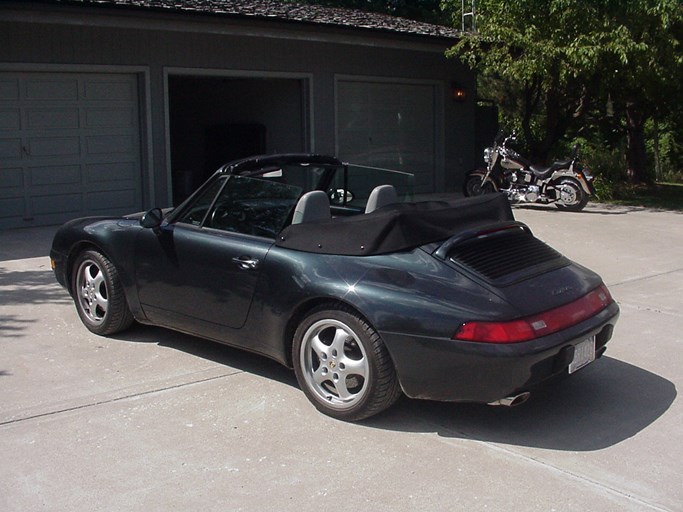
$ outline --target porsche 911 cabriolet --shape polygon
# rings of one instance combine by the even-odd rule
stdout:
[[[502,194],[448,201],[413,201],[411,174],[348,165],[331,156],[292,154],[248,158],[225,165],[178,207],[115,218],[90,217],[69,221],[56,232],[50,255],[57,281],[71,293],[82,323],[95,334],[110,335],[128,328],[134,321],[166,327],[262,354],[292,368],[304,393],[319,411],[336,418],[351,421],[363,419],[387,409],[403,394],[413,398],[516,406],[547,381],[574,373],[604,354],[620,310],[599,275],[573,262],[535,237],[527,225],[516,221],[507,200]]]

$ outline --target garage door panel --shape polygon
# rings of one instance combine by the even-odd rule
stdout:
[[[87,109],[85,114],[86,126],[91,128],[114,127],[131,127],[135,125],[135,114],[133,108],[96,108],[92,109]]]
[[[25,207],[24,197],[19,197],[1,198],[2,191],[0,188],[0,219],[20,219]]]
[[[29,139],[28,143],[29,153],[30,157],[60,157],[69,156],[80,157],[80,140],[78,136],[72,137],[36,137]]]
[[[337,116],[338,154],[344,159],[366,165],[394,168],[416,174],[415,189],[417,193],[433,192],[436,161],[436,117],[435,86],[428,84],[409,84],[348,80],[339,80],[337,84]]]
[[[383,126],[388,127],[383,131],[381,130],[369,137],[368,143],[378,149],[383,148],[394,148],[393,151],[399,151],[399,142],[395,136],[394,130],[391,129],[389,123],[383,123]]]
[[[57,185],[73,184],[81,186],[81,169],[79,165],[73,165],[71,166],[58,166],[34,167],[30,168],[30,182],[32,186]]]
[[[20,188],[23,187],[23,168],[6,168],[4,169],[0,169],[0,189]]]
[[[7,159],[20,159],[22,151],[21,148],[21,139],[15,138],[6,138],[4,139],[0,139],[0,158]]]
[[[0,131],[13,130],[21,130],[21,112],[19,108],[15,108],[13,109],[4,109],[0,110]]]
[[[118,162],[114,163],[99,163],[86,166],[87,183],[109,183],[119,181],[126,181],[134,183],[137,178],[137,170],[134,162]]]
[[[134,209],[137,202],[137,195],[135,189],[123,189],[123,190],[96,192],[86,194],[86,208],[91,211],[112,211],[129,212]]]
[[[78,108],[39,108],[37,109],[27,109],[27,119],[26,128],[33,130],[45,129],[50,130],[79,129],[79,112]]]
[[[132,136],[124,135],[109,135],[107,136],[94,136],[86,138],[86,150],[88,155],[117,154],[129,154],[135,149],[135,142]]]
[[[60,100],[78,100],[78,81],[76,78],[56,79],[38,79],[27,79],[25,82],[25,99],[30,100],[47,100],[51,101]]]
[[[133,101],[137,95],[135,83],[128,80],[85,80],[85,97],[89,100],[112,101]]]
[[[142,187],[138,101],[138,81],[136,75],[73,73],[0,72],[0,158],[6,168],[0,170],[0,209],[0,228],[60,223],[71,218],[95,214],[119,213],[141,209]]]
[[[19,99],[19,79],[4,78],[0,78],[0,100],[9,100],[7,101],[15,100],[15,101]]]
[[[80,192],[79,193],[66,194],[37,196],[32,197],[31,202],[31,210],[34,215],[42,215],[58,213],[77,213],[83,210],[81,202],[82,198]]]
[[[426,175],[422,173],[416,173],[415,176],[414,185],[416,190],[422,190],[431,185],[432,181],[431,177]],[[420,168],[418,164],[414,164],[416,168]]]

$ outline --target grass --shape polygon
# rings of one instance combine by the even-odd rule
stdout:
[[[614,204],[683,211],[683,184],[677,183],[657,183],[649,185],[631,185],[621,184],[613,188],[608,196],[603,199],[598,197],[598,200],[609,203]]]

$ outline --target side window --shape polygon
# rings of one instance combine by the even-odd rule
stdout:
[[[289,185],[268,180],[235,176],[231,176],[217,199],[213,210],[208,216],[204,226],[216,229],[270,238],[275,238],[282,229],[302,192],[302,187]]]
[[[217,180],[212,184],[191,204],[177,221],[197,226],[201,225],[216,196],[225,182],[227,178],[222,178]]]

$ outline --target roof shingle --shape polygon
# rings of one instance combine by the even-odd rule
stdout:
[[[102,6],[118,8],[133,8],[146,10],[217,15],[258,19],[272,19],[303,23],[373,30],[442,38],[457,38],[459,33],[456,29],[383,14],[342,8],[323,7],[317,5],[292,3],[275,0],[42,0],[51,3]]]

